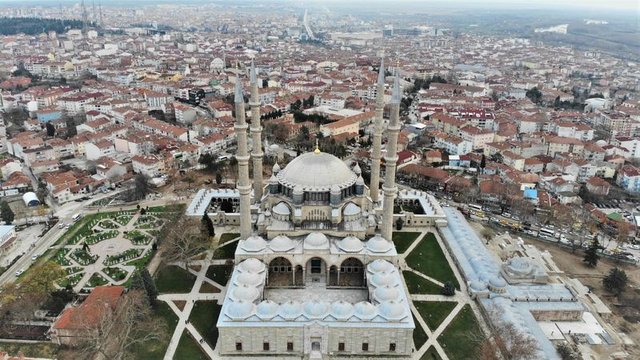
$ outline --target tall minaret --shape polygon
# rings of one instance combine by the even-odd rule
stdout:
[[[395,181],[396,173],[396,164],[398,159],[397,154],[397,147],[398,135],[400,131],[399,113],[401,94],[397,69],[392,94],[390,120],[387,131],[387,135],[388,139],[385,157],[385,181],[382,187],[384,195],[383,206],[382,235],[386,240],[392,240],[393,224],[393,220],[394,200],[397,193],[397,189]]]
[[[379,201],[380,175],[381,149],[381,141],[383,129],[384,96],[385,84],[385,80],[384,57],[381,61],[378,77],[376,103],[376,110],[374,126],[372,157],[370,184],[370,196],[374,204]]]
[[[250,74],[250,83],[251,87],[250,100],[249,104],[251,108],[251,125],[250,129],[253,145],[251,155],[253,166],[253,181],[254,201],[258,202],[262,199],[263,185],[263,157],[261,132],[262,130],[260,119],[260,103],[258,93],[258,85],[254,62],[252,59]]]
[[[247,239],[251,234],[250,196],[251,192],[251,186],[249,178],[249,165],[248,167],[249,158],[247,140],[247,130],[248,126],[245,119],[245,111],[243,91],[239,75],[236,79],[235,92],[235,109],[236,123],[234,127],[236,134],[238,147],[236,157],[238,164],[238,177],[237,188],[240,194],[240,231],[241,239]]]

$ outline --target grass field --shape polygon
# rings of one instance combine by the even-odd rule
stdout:
[[[394,232],[392,237],[392,241],[393,241],[396,248],[397,253],[400,254],[404,253],[418,237],[421,234],[418,232]]]
[[[209,360],[205,353],[203,353],[198,344],[191,336],[186,330],[182,335],[175,353],[174,359],[185,360]]]
[[[167,303],[159,301],[154,313],[155,316],[163,320],[166,325],[166,330],[161,339],[155,340],[132,346],[129,351],[133,359],[159,359],[163,358],[169,343],[171,337],[174,331],[178,321],[178,319]]]
[[[446,258],[435,237],[431,232],[424,236],[420,242],[406,258],[406,262],[411,268],[437,280],[443,283],[450,281],[454,284],[457,289],[461,288]]]
[[[156,287],[160,293],[187,293],[191,291],[196,278],[195,276],[184,269],[177,266],[169,265],[171,266],[162,266],[156,274],[155,279]]]
[[[438,354],[434,347],[432,346],[426,351],[420,359],[421,360],[441,360],[441,358]]]
[[[412,313],[414,324],[415,324],[415,328],[413,332],[413,337],[414,345],[416,349],[416,350],[421,348],[428,339],[428,337],[426,333],[416,318]]]
[[[410,271],[403,271],[403,275],[405,279],[409,293],[414,294],[441,294],[441,286],[438,285]]]
[[[197,301],[190,315],[190,321],[212,348],[215,348],[218,337],[218,330],[216,326],[219,315],[220,314],[221,306],[214,301]]]
[[[55,358],[59,351],[59,346],[55,344],[49,342],[35,343],[22,343],[4,342],[0,342],[0,350],[9,353],[10,355],[17,356],[18,352],[22,352],[26,357],[43,358]]]
[[[216,282],[221,285],[226,285],[231,275],[233,268],[231,265],[211,265],[208,269],[206,275],[208,278]]]
[[[224,233],[220,236],[219,245],[220,245],[224,244],[234,239],[239,237],[241,235],[238,233]]]
[[[438,340],[439,342],[450,359],[459,360],[472,359],[476,354],[480,341],[474,337],[482,338],[482,332],[475,316],[470,306],[466,304],[440,336]]]
[[[215,250],[213,255],[213,259],[233,259],[235,254],[236,249],[238,245],[237,241],[219,247]]]
[[[435,331],[438,327],[451,312],[457,304],[456,302],[442,302],[428,301],[430,302],[422,301],[414,301],[414,305],[427,325],[431,331]]]

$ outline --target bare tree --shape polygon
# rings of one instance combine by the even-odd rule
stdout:
[[[190,259],[206,250],[209,244],[208,238],[201,230],[200,222],[196,219],[191,219],[181,213],[171,218],[164,227],[162,233],[160,240],[160,245],[163,252],[163,257],[170,262],[184,262],[186,267]]]
[[[485,360],[497,360],[501,359],[520,360],[533,360],[538,358],[537,344],[536,340],[527,334],[521,331],[512,324],[499,320],[495,320],[493,328],[493,336],[484,340],[481,344],[478,353],[480,359]],[[489,317],[493,319],[500,319],[500,308],[489,309]]]

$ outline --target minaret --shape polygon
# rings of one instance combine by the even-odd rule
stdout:
[[[395,181],[396,173],[396,164],[398,159],[397,154],[397,147],[398,135],[400,131],[399,114],[401,92],[399,82],[398,73],[396,72],[393,89],[391,104],[391,111],[390,120],[387,131],[387,135],[388,139],[385,157],[385,181],[382,187],[384,195],[383,207],[382,230],[382,237],[390,241],[392,239],[393,225],[393,220],[394,200],[397,193],[397,189]]]
[[[247,130],[248,126],[245,119],[245,111],[243,91],[239,76],[236,77],[235,94],[235,109],[236,123],[234,127],[236,133],[238,149],[237,148],[236,158],[238,162],[238,179],[237,186],[240,196],[240,231],[241,239],[247,239],[251,234],[250,196],[251,192],[251,186],[249,178],[249,170],[248,166],[249,158],[247,140]]]
[[[370,196],[374,204],[379,201],[380,175],[381,149],[381,142],[383,127],[384,97],[385,80],[384,57],[381,61],[378,77],[376,103],[376,111],[374,125],[373,146],[371,158],[372,162],[371,168],[370,187]]]
[[[263,161],[262,140],[261,134],[262,128],[260,118],[260,105],[258,93],[258,85],[254,62],[252,59],[250,74],[250,100],[249,104],[251,108],[251,125],[250,129],[253,145],[251,155],[253,166],[253,181],[254,201],[257,202],[261,201],[263,190]]]

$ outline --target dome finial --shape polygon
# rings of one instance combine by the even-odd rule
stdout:
[[[318,139],[316,137],[316,147],[314,151],[315,154],[320,154],[319,143]]]

